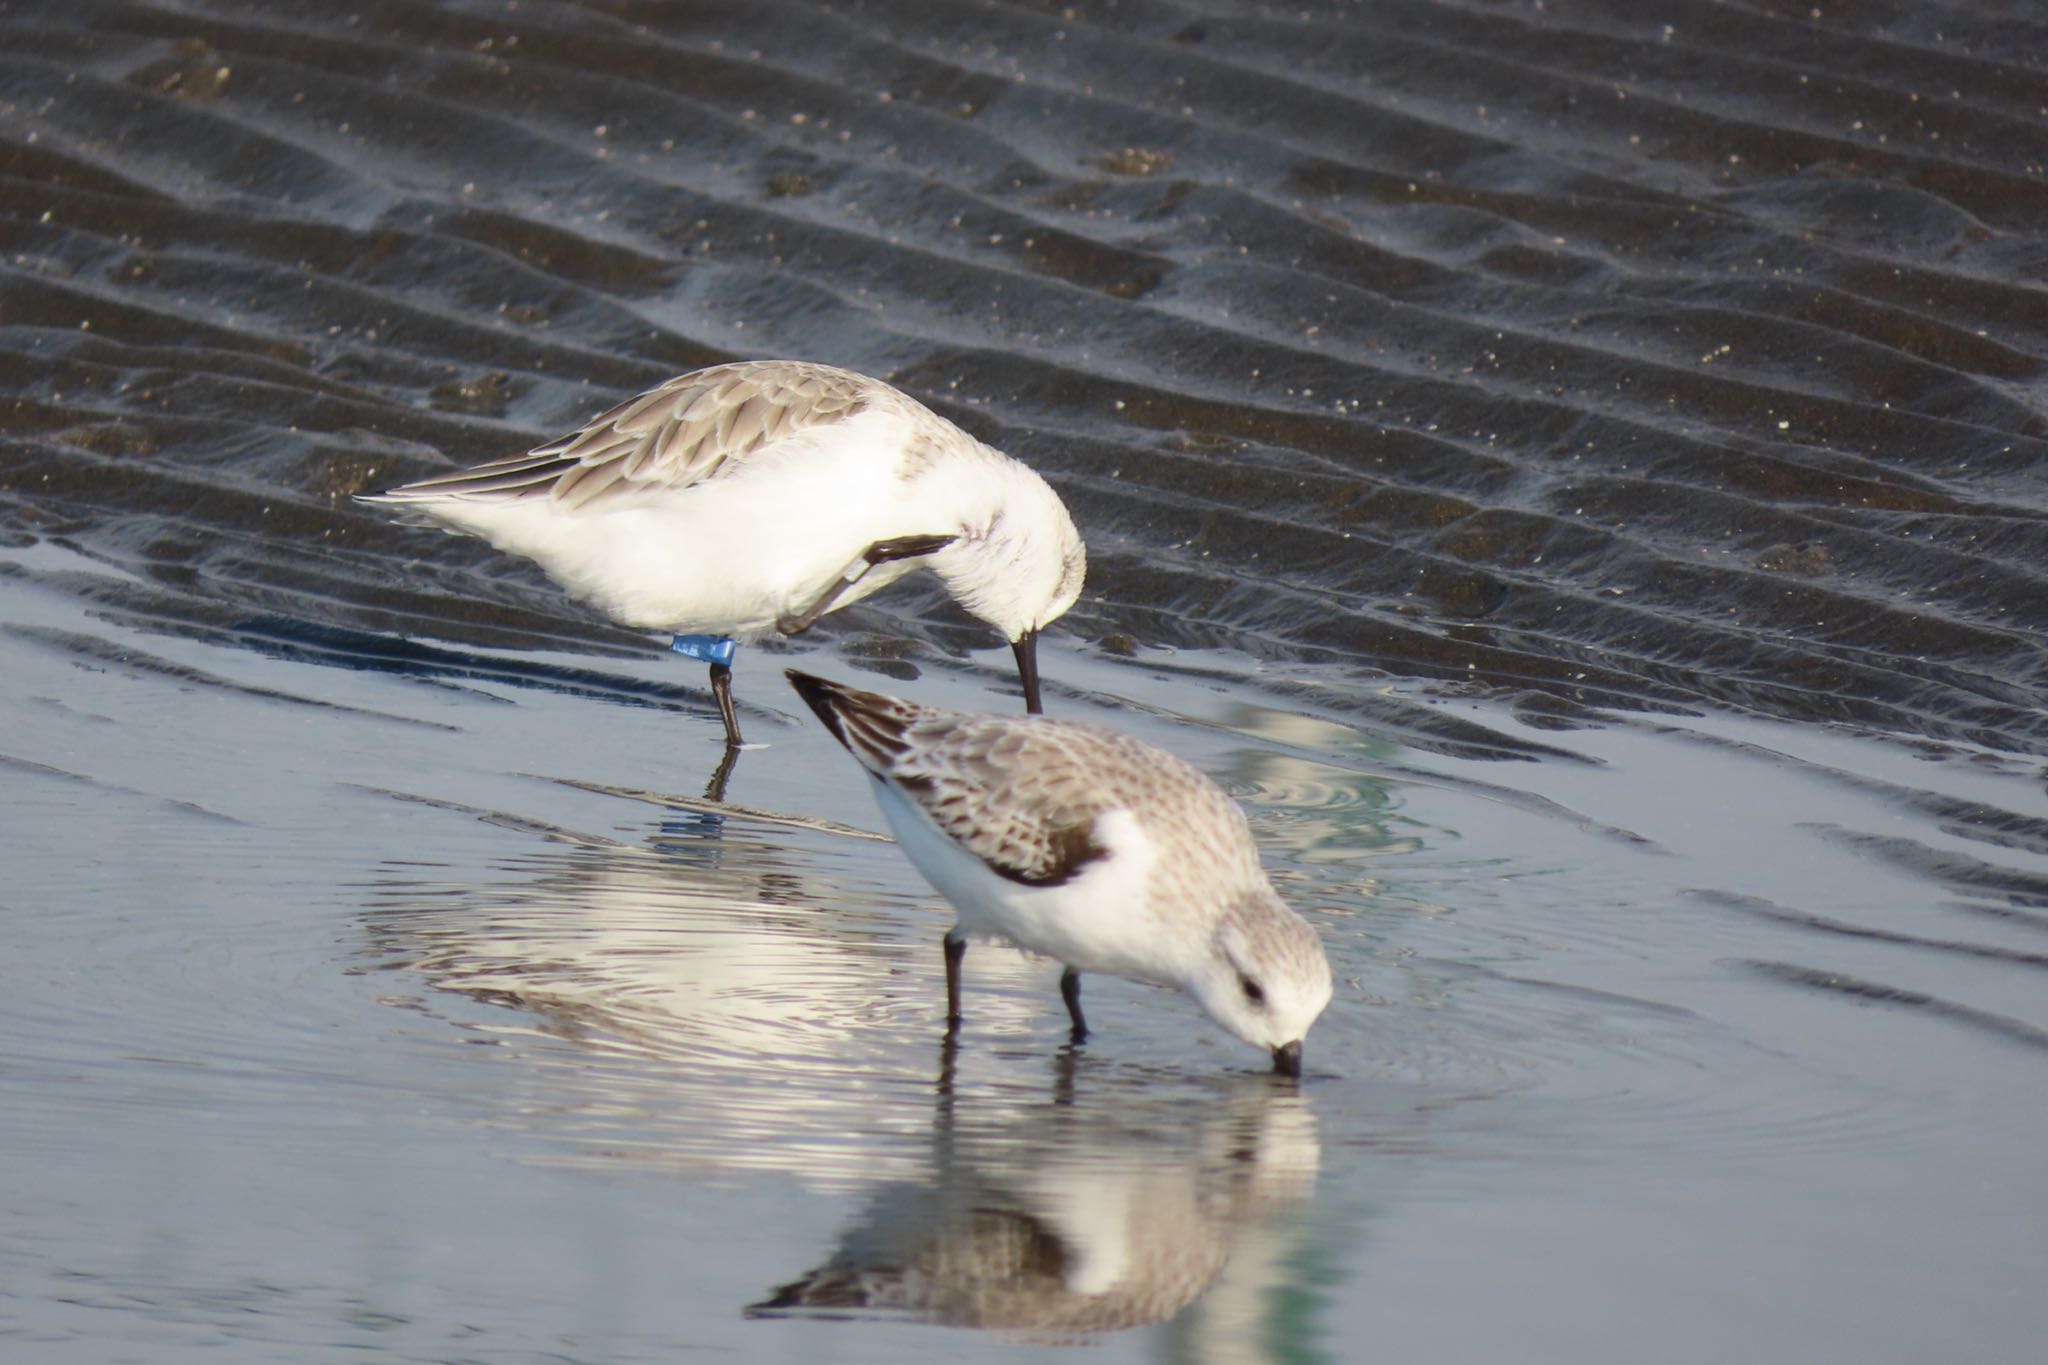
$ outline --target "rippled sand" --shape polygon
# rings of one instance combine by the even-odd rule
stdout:
[[[814,355],[888,376],[1053,474],[1097,544],[1097,588],[1074,628],[1525,688],[1544,702],[1695,702],[2039,748],[2048,543],[2041,497],[2044,189],[2039,66],[2048,26],[1972,7],[1906,7],[1831,20],[1723,5],[1325,6],[725,5],[364,6],[283,20],[271,4],[11,6],[0,76],[10,212],[5,273],[9,522],[54,530],[205,597],[316,619],[504,642],[593,632],[473,548],[436,551],[336,495],[519,447],[677,370],[742,354]]]

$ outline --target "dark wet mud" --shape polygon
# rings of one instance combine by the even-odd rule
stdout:
[[[438,545],[343,496],[524,446],[681,369],[742,355],[810,355],[886,376],[1052,476],[1091,541],[1091,591],[1065,627],[1085,640],[1235,649],[1523,695],[1533,711],[1703,704],[2042,752],[2048,502],[2043,495],[2048,23],[2019,6],[1874,6],[1836,14],[1742,5],[638,4],[11,4],[0,43],[0,516],[15,537],[58,536],[162,584],[171,613],[228,611],[482,644],[628,644],[479,546]]]

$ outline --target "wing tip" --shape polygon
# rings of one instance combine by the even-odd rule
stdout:
[[[850,747],[840,716],[840,706],[852,700],[853,691],[841,684],[792,668],[785,668],[785,675],[792,687],[842,746]]]
[[[890,777],[899,758],[912,747],[905,733],[920,716],[930,714],[928,709],[886,694],[864,691],[793,669],[784,670],[793,687],[837,739],[872,775]]]

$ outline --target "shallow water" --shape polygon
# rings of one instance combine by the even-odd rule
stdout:
[[[366,1351],[388,1359],[640,1359],[717,1348],[759,1359],[1021,1354],[1074,1338],[1118,1357],[1348,1359],[1362,1338],[1411,1355],[1544,1341],[1540,1356],[1794,1350],[1811,1359],[1910,1359],[1968,1332],[1971,1359],[2017,1358],[2034,1329],[2040,1222],[2021,1215],[2048,1106],[2043,932],[2040,847],[2014,847],[2048,817],[2032,765],[1744,719],[1635,720],[1564,733],[1526,731],[1498,705],[1410,693],[1406,702],[1568,754],[1515,764],[1403,746],[1301,702],[1263,704],[1243,661],[1151,651],[1134,662],[1062,646],[1048,660],[1064,713],[1099,715],[1190,755],[1245,800],[1285,890],[1323,930],[1342,983],[1296,1093],[1177,997],[1111,980],[1090,983],[1094,1043],[1067,1057],[1053,968],[985,947],[969,953],[969,1027],[949,1067],[938,1042],[943,913],[894,850],[830,740],[784,707],[738,766],[724,811],[694,799],[717,751],[710,709],[629,708],[473,660],[465,682],[410,669],[342,669],[110,622],[87,603],[119,589],[67,551],[37,546],[0,583],[9,654],[10,979],[5,1005],[11,1337],[49,1360]],[[849,1324],[830,1293],[860,1270],[895,1288],[904,1311]],[[615,690],[652,700],[674,671],[658,659],[604,665]],[[971,704],[987,676],[942,667],[920,678],[920,695]],[[818,1283],[825,1320],[759,1307]],[[523,669],[588,670],[587,657],[519,654]],[[767,702],[773,670],[758,652],[740,678]],[[942,1340],[901,1316],[959,1325]],[[829,647],[805,662],[850,672]]]
[[[2046,1329],[2039,1134],[2048,1129],[2048,794],[2043,790],[2042,70],[2048,33],[2023,10],[1980,6],[1484,5],[374,3],[281,18],[271,4],[0,3],[0,790],[6,992],[0,992],[0,1358],[42,1361],[790,1359],[1356,1359],[2016,1361]],[[741,354],[805,354],[886,375],[1050,474],[1091,542],[1090,592],[1046,645],[1049,709],[1117,724],[1189,757],[1246,802],[1278,883],[1325,935],[1341,984],[1292,1089],[1177,996],[1091,978],[1092,1043],[1067,1055],[1054,967],[976,947],[958,1053],[940,1049],[942,907],[893,849],[854,770],[781,688],[784,661],[963,707],[1016,704],[1007,651],[912,581],[738,670],[752,749],[712,804],[717,723],[700,676],[473,543],[395,526],[340,495],[520,447],[681,368]]]

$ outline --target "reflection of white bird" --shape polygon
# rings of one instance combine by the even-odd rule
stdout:
[[[1276,1071],[1299,1075],[1303,1036],[1333,994],[1330,969],[1316,932],[1282,902],[1266,878],[1244,814],[1213,782],[1173,755],[1111,730],[1039,717],[972,715],[928,708],[789,670],[795,689],[874,780],[877,801],[906,855],[959,912],[945,940],[949,1029],[960,1022],[960,967],[968,935],[993,935],[1065,963],[1062,987],[1076,1041],[1085,1036],[1077,973],[1106,972],[1185,990],[1231,1033],[1271,1053]]]
[[[931,568],[965,609],[998,628],[1013,645],[1029,710],[1040,710],[1035,651],[1036,634],[1075,603],[1084,575],[1084,547],[1062,502],[1036,472],[978,441],[895,388],[849,371],[796,361],[753,361],[718,366],[681,376],[610,410],[577,431],[527,452],[369,496],[532,559],[568,590],[629,627],[676,632],[675,650],[708,663],[729,745],[740,744],[729,671],[736,638],[804,631],[821,615],[859,600],[920,565]]]
[[[883,1184],[827,1262],[746,1309],[753,1316],[902,1314],[941,1324],[1055,1337],[1125,1329],[1172,1317],[1216,1285],[1235,1248],[1274,1205],[1303,1198],[1312,1186],[1320,1149],[1302,1099],[1260,1080],[1225,1103],[1177,1104],[1147,1115],[1116,1105],[1056,1104],[992,1124],[956,1122],[942,1111],[930,1180]]]
[[[873,991],[875,980],[906,968],[901,906],[843,875],[844,863],[790,837],[789,824],[735,814],[713,839],[687,823],[647,847],[513,813],[434,798],[404,797],[409,803],[478,819],[546,841],[487,872],[437,872],[418,857],[386,864],[362,916],[368,961],[382,971],[386,1002],[445,1020],[464,1037],[490,1040],[509,1066],[488,1084],[521,1132],[544,1134],[563,1159],[615,1167],[619,1162],[722,1171],[778,1171],[840,1189],[903,1175],[923,1149],[894,1137],[930,1112],[923,1086],[899,1090],[876,1079],[924,1068],[929,1053],[908,1045],[904,1023],[922,1011],[916,994]],[[989,1002],[1009,1027],[1022,1028],[1029,1008],[1012,988]],[[1014,987],[1033,976],[1019,960],[1010,969]],[[445,833],[421,837],[440,850],[456,842]],[[440,994],[463,995],[492,1008],[476,1010]],[[821,826],[843,837],[862,832]]]

